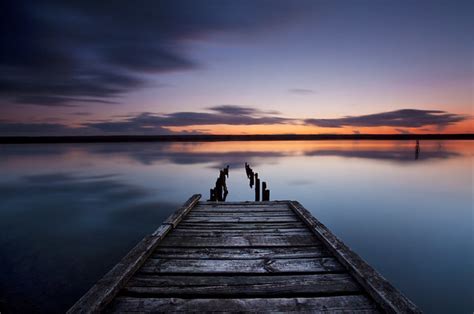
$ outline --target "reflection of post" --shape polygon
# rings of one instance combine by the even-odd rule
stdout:
[[[255,201],[260,201],[260,179],[258,177],[258,173],[255,173]]]
[[[420,147],[419,140],[416,140],[415,155],[415,160],[418,160],[420,151]]]

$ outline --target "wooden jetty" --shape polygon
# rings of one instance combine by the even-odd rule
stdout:
[[[313,312],[416,313],[420,312],[415,305],[398,291],[370,266],[338,239],[297,201],[239,202],[199,202],[200,195],[194,195],[174,213],[152,234],[146,237],[76,303],[67,313],[128,312],[204,312],[213,311],[276,312],[299,311]]]

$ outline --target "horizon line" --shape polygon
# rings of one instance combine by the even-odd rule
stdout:
[[[124,142],[200,142],[223,141],[277,141],[306,140],[418,140],[456,140],[461,139],[470,140],[474,140],[474,133],[458,133],[454,134],[433,133],[429,134],[244,134],[213,135],[211,134],[184,134],[152,135],[101,135],[57,136],[0,136],[0,144],[23,144],[46,143],[71,143]]]

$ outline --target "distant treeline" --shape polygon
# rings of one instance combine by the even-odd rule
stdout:
[[[147,142],[201,142],[224,141],[285,141],[308,140],[417,140],[427,140],[474,139],[474,134],[349,134],[345,135],[323,134],[306,135],[288,134],[280,134],[278,135],[126,135],[104,136],[10,136],[0,137],[0,144],[7,144],[36,143],[84,143]]]

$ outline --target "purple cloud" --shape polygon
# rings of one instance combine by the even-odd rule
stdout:
[[[329,119],[308,119],[304,120],[305,124],[329,128],[356,127],[374,127],[385,126],[403,128],[416,128],[431,125],[436,125],[440,127],[444,127],[468,119],[468,117],[464,115],[460,115],[438,110],[403,109],[394,111],[358,116],[349,116],[341,118]]]

